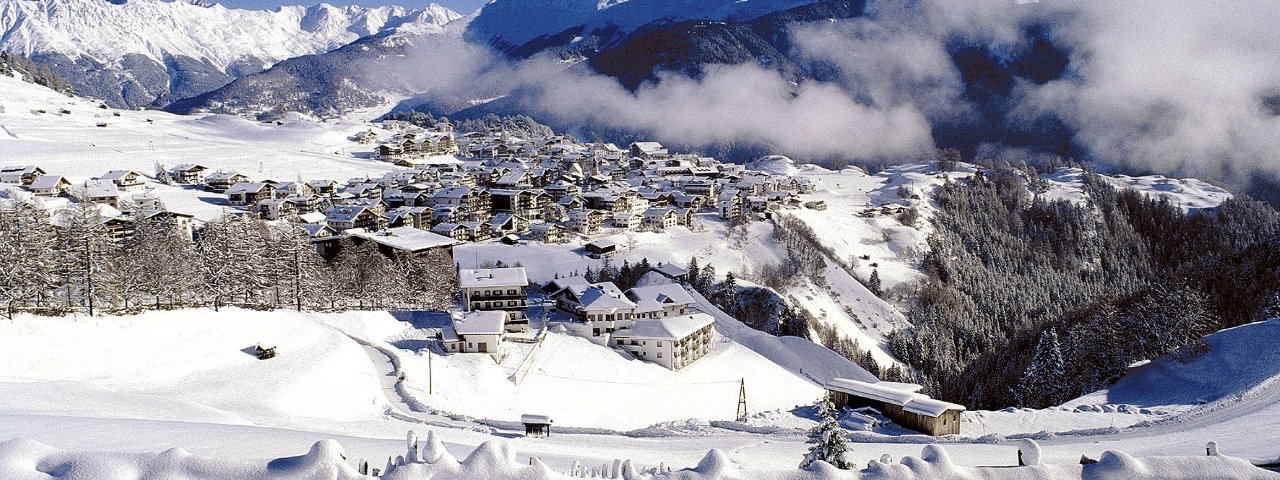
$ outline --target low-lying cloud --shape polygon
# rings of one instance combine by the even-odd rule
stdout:
[[[630,92],[613,79],[545,58],[512,63],[481,47],[432,40],[399,76],[418,90],[451,98],[487,98],[518,92],[519,108],[558,122],[646,132],[660,140],[682,144],[763,144],[789,156],[887,160],[920,158],[935,148],[930,125],[972,115],[974,109],[947,48],[961,41],[1012,55],[1028,46],[1025,33],[1031,26],[1044,30],[1049,41],[1071,55],[1066,76],[1042,84],[1019,80],[1010,99],[1011,122],[1053,116],[1073,131],[1072,143],[1098,161],[1171,173],[1206,176],[1242,184],[1258,173],[1280,178],[1280,115],[1265,100],[1280,95],[1280,11],[1272,1],[1203,2],[1189,1],[1047,1],[1031,4],[974,0],[898,1],[871,1],[863,18],[795,25],[793,57],[831,70],[824,81],[807,80],[796,84],[775,71],[754,65],[709,66],[698,80],[669,73]]]

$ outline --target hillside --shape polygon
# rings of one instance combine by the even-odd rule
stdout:
[[[217,4],[203,6],[188,1],[136,0],[117,2],[98,0],[4,0],[0,2],[0,49],[29,56],[70,81],[79,94],[104,100],[113,106],[130,108],[164,104],[175,99],[191,97],[221,87],[233,79],[260,71],[282,60],[308,54],[323,53],[357,39],[411,24],[439,26],[461,17],[457,13],[433,4],[419,11],[393,6],[371,8],[322,4],[310,7],[290,6],[271,11],[230,9]]]

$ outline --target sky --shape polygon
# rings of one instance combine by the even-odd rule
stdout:
[[[273,9],[282,5],[311,5],[321,3],[328,3],[334,5],[344,5],[355,4],[367,6],[380,6],[390,4],[395,4],[413,8],[421,8],[431,3],[437,3],[465,15],[487,2],[489,0],[216,0],[216,2],[230,8]]]

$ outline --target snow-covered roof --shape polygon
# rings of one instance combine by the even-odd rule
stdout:
[[[665,263],[652,268],[653,270],[672,278],[688,274],[688,270],[671,263]]]
[[[465,313],[461,318],[455,318],[453,321],[453,329],[460,335],[485,335],[502,334],[507,317],[506,311],[474,311]]]
[[[937,417],[949,410],[965,411],[964,406],[928,397],[916,393],[916,397],[903,406],[903,410],[932,417]]]
[[[677,340],[687,337],[705,327],[712,325],[715,321],[714,317],[703,313],[694,313],[694,314],[646,320],[640,320],[628,328],[616,331],[612,334],[616,338],[636,338]]]
[[[552,418],[546,415],[528,414],[521,414],[521,423],[526,424],[552,424],[553,422]]]
[[[967,408],[961,405],[930,398],[926,395],[915,393],[919,389],[919,385],[893,382],[884,382],[872,383],[849,379],[835,378],[826,384],[828,389],[842,392],[857,396],[900,406],[906,411],[929,416],[936,417],[949,410],[963,411]]]
[[[64,177],[57,175],[44,174],[36,178],[29,187],[33,189],[49,189],[58,187],[60,184],[67,183]]]
[[[311,212],[307,213],[298,215],[298,218],[303,222],[309,224],[319,224],[325,220],[325,214],[318,212]]]
[[[470,288],[520,286],[528,286],[528,279],[524,267],[509,267],[507,268],[477,269],[464,269],[459,272],[460,288]]]
[[[86,181],[85,186],[85,193],[91,198],[98,198],[119,197],[119,191],[116,184],[108,180],[96,179]]]
[[[365,231],[355,232],[351,234],[398,250],[413,252],[419,252],[433,248],[448,247],[459,243],[452,238],[444,236],[409,226],[402,226],[374,233]]]
[[[621,291],[612,282],[601,282],[596,284],[584,285],[571,285],[567,288],[579,302],[585,310],[613,312],[622,309],[633,309],[636,305],[625,297]]]
[[[683,287],[677,284],[660,284],[633,288],[627,291],[627,296],[637,304],[637,311],[644,312],[658,311],[667,305],[689,305],[695,302]]]

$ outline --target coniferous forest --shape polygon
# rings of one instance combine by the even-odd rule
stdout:
[[[254,218],[230,215],[208,223],[193,235],[174,221],[160,217],[135,219],[132,235],[120,237],[93,204],[76,203],[51,218],[43,211],[22,202],[14,211],[0,208],[0,311],[8,315],[21,311],[49,314],[76,312],[101,313],[128,313],[146,309],[167,309],[188,307],[323,310],[360,309],[442,309],[453,303],[458,279],[450,255],[437,251],[422,255],[385,255],[371,242],[357,243],[345,238],[332,259],[321,258],[309,235],[292,225],[275,225]]]
[[[914,327],[890,336],[892,353],[915,369],[916,377],[936,395],[974,408],[1045,407],[1106,387],[1120,377],[1131,363],[1171,353],[1186,361],[1204,350],[1198,339],[1216,330],[1259,320],[1274,308],[1280,264],[1279,214],[1267,203],[1236,197],[1211,210],[1185,212],[1178,206],[1129,189],[1117,189],[1091,173],[1084,182],[1085,204],[1045,200],[1036,193],[1045,191],[1034,170],[1003,166],[986,169],[965,182],[949,182],[936,190],[936,233],[929,238],[930,252],[923,262],[928,276],[916,288],[907,314]]]

